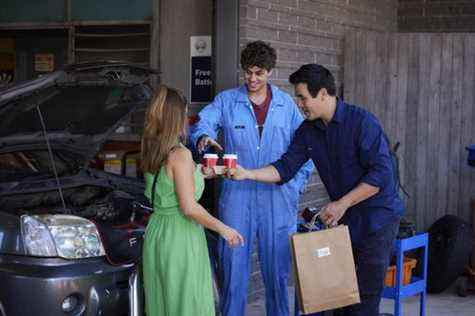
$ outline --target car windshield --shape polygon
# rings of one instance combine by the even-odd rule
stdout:
[[[0,182],[4,182],[24,180],[28,178],[35,179],[47,178],[54,176],[53,171],[47,150],[36,150],[32,151],[20,151],[0,154]],[[73,166],[70,159],[66,159],[65,155],[55,151],[53,155],[57,171],[59,176],[64,175],[68,170],[72,170]]]

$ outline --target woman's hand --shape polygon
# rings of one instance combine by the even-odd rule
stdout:
[[[229,246],[231,247],[235,247],[244,245],[244,238],[234,229],[228,226],[224,226],[226,227],[220,232],[220,234],[224,240],[225,239]]]
[[[214,168],[211,167],[201,166],[201,171],[203,175],[206,179],[209,179],[217,177],[217,175],[214,169]]]

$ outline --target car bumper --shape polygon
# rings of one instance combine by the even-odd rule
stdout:
[[[134,265],[122,266],[113,266],[109,264],[102,258],[85,259],[72,261],[59,259],[22,257],[18,256],[6,256],[0,255],[0,316],[42,315],[55,316],[74,316],[111,315],[118,316],[139,315],[141,306],[136,269]],[[65,312],[64,306],[71,310]]]

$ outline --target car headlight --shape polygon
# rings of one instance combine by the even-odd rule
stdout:
[[[52,257],[57,255],[56,247],[48,227],[35,216],[22,216],[22,230],[23,240],[27,250],[28,254],[38,256],[43,256]]]
[[[84,218],[70,215],[40,215],[28,216],[22,216],[22,228],[23,238],[28,254],[36,256],[45,256],[52,257],[57,256],[69,259],[76,259],[103,256],[105,252],[96,227],[92,222]]]

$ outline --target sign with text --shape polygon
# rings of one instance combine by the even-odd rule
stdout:
[[[54,55],[49,53],[43,53],[41,54],[35,54],[34,57],[34,68],[36,72],[50,72],[54,71]]]
[[[211,67],[211,56],[205,56],[203,57],[192,57],[191,64],[191,70],[192,74],[191,79],[191,102],[210,102],[212,99],[212,90]]]
[[[191,65],[191,102],[200,102],[204,103],[212,101],[212,90],[213,88],[211,66],[211,36],[192,36],[190,39]]]

